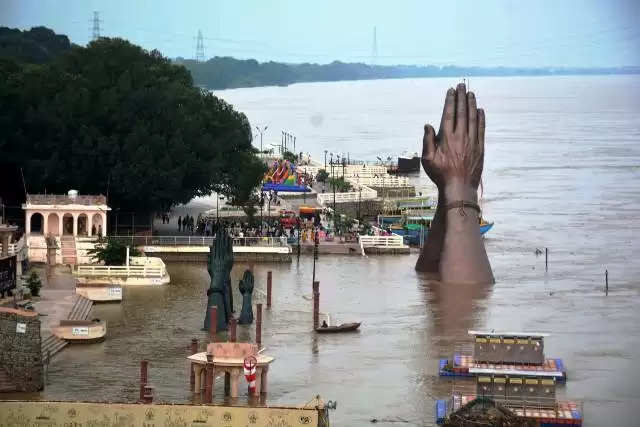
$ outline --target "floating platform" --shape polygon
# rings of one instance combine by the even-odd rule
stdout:
[[[103,341],[106,335],[106,321],[96,319],[91,321],[87,320],[61,320],[59,326],[52,329],[54,335],[69,342],[78,343],[91,343]]]
[[[582,426],[582,407],[580,403],[569,401],[558,401],[554,408],[541,408],[534,404],[529,405],[524,402],[498,402],[519,417],[529,420],[533,420],[537,421],[539,426],[548,427],[563,427],[569,425],[578,426]],[[468,395],[456,395],[455,398],[436,400],[435,411],[436,424],[440,425],[444,423],[448,410],[454,412],[475,399],[475,395],[470,394]],[[451,406],[447,409],[448,404]]]
[[[546,359],[544,365],[510,364],[478,363],[474,361],[473,357],[468,355],[454,354],[453,359],[439,359],[439,375],[446,377],[473,377],[479,374],[495,373],[507,375],[545,376],[554,378],[559,382],[565,382],[567,377],[566,373],[566,369],[562,359]]]

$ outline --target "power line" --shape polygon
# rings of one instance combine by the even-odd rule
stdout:
[[[89,22],[92,23],[92,41],[98,40],[100,37],[100,30],[101,32],[100,24],[102,21],[99,16],[99,12],[94,10],[93,14],[93,18]]]

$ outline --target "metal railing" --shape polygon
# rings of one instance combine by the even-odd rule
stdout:
[[[138,247],[139,246],[205,246],[209,247],[213,245],[215,241],[215,237],[211,236],[110,236],[109,239],[113,239],[125,244]],[[242,246],[281,247],[288,246],[286,236],[280,237],[232,237],[233,246]]]
[[[74,272],[75,275],[86,277],[142,277],[161,278],[166,275],[166,268],[163,266],[132,265],[128,266],[111,266],[89,265],[79,265]]]

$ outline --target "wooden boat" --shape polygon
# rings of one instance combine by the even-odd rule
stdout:
[[[339,325],[322,327],[316,328],[316,332],[321,333],[335,333],[355,331],[358,329],[362,322],[353,322],[351,323],[344,323]]]

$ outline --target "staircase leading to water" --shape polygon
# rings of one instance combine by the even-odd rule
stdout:
[[[52,334],[42,338],[41,349],[42,359],[45,364],[48,362],[48,358],[53,356],[64,348],[68,343],[68,342]],[[68,320],[84,320],[88,319],[93,303],[92,301],[80,295],[76,295],[74,303],[68,316]]]
[[[61,247],[62,259],[63,264],[77,265],[77,257],[75,237],[73,236],[60,236]]]

